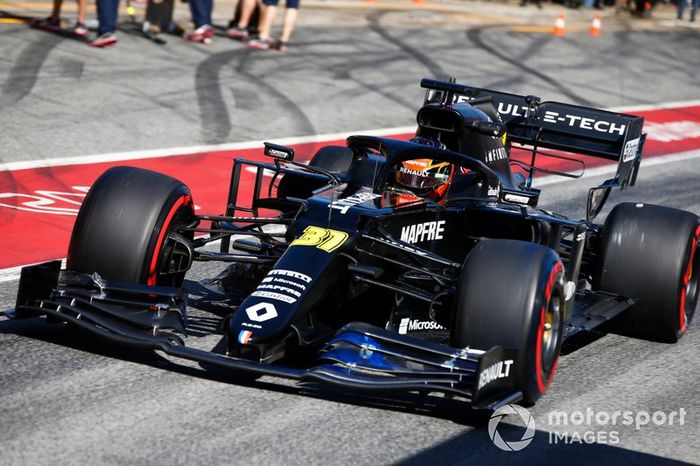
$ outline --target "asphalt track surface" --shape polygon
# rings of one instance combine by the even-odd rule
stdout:
[[[415,123],[415,110],[423,95],[417,84],[422,77],[457,77],[461,82],[574,103],[610,107],[698,99],[697,70],[700,66],[700,35],[696,29],[661,27],[652,22],[605,18],[603,37],[589,37],[586,32],[592,12],[568,12],[569,33],[563,39],[548,34],[558,9],[549,5],[543,11],[469,2],[462,13],[409,9],[302,10],[290,52],[283,54],[252,50],[225,38],[216,38],[210,47],[170,38],[166,46],[155,45],[136,34],[120,33],[120,44],[108,50],[92,49],[79,42],[13,24],[0,24],[0,125],[3,129],[2,162],[288,137],[410,125]],[[518,29],[534,21],[540,32],[524,33]],[[492,11],[499,12],[498,23],[477,13]],[[223,25],[228,16],[223,6],[218,24]]]
[[[281,379],[266,377],[248,387],[205,375],[194,368],[172,365],[154,354],[120,349],[69,328],[47,325],[37,319],[22,321],[0,321],[2,400],[0,410],[3,428],[1,464],[83,464],[88,463],[187,464],[419,464],[488,464],[500,461],[517,464],[573,463],[626,464],[658,464],[675,460],[696,463],[699,402],[697,382],[700,329],[696,319],[685,338],[675,345],[654,343],[613,335],[605,336],[561,358],[554,384],[549,393],[532,409],[538,429],[532,444],[520,452],[504,453],[494,447],[483,424],[453,403],[421,401],[410,397],[374,398],[323,390],[313,386],[302,388]],[[552,410],[584,411],[588,408],[598,411],[672,411],[684,408],[687,413],[684,426],[647,426],[637,430],[626,426],[559,427],[560,432],[617,431],[621,441],[616,445],[550,445],[548,415]],[[684,208],[700,214],[700,200],[694,192],[700,172],[696,159],[663,165],[640,175],[637,188],[614,196],[611,202],[627,200],[653,202]],[[547,186],[543,206],[580,214],[586,188],[603,177]],[[17,282],[4,284],[0,296],[1,307],[11,307]],[[217,339],[190,337],[188,344],[212,347]],[[201,313],[196,326],[211,330],[214,322]],[[514,441],[522,435],[521,427],[513,427],[510,433]],[[217,271],[196,269],[194,279]]]
[[[192,366],[175,366],[156,355],[117,348],[63,326],[49,326],[36,319],[16,322],[0,319],[0,429],[0,464],[438,464],[545,463],[654,464],[698,461],[697,435],[700,428],[697,378],[700,330],[697,319],[682,342],[668,346],[609,334],[562,357],[552,390],[532,410],[538,429],[533,442],[521,452],[505,453],[493,447],[482,421],[449,402],[427,402],[409,397],[373,398],[306,387],[268,376],[249,386],[207,376]],[[412,124],[421,93],[415,86],[420,77],[454,74],[461,81],[517,92],[538,92],[543,98],[604,106],[637,104],[700,98],[696,75],[700,60],[700,35],[693,31],[661,29],[642,33],[622,28],[594,42],[583,34],[556,41],[548,35],[516,33],[495,25],[476,26],[459,32],[450,27],[412,28],[383,22],[401,12],[370,12],[364,17],[368,26],[300,28],[297,47],[284,56],[256,54],[220,40],[209,48],[177,43],[165,49],[127,36],[114,50],[94,51],[71,41],[39,38],[16,26],[0,25],[0,66],[4,162],[64,156],[247,140]],[[684,426],[569,427],[568,431],[619,431],[619,444],[549,445],[547,415],[551,410],[586,411],[686,411]],[[610,204],[625,200],[664,204],[700,213],[698,158],[643,169],[635,189],[613,195]],[[581,217],[587,189],[604,176],[546,186],[542,199],[543,206]],[[0,284],[0,310],[13,306],[17,282]],[[194,336],[193,345],[214,345],[215,340]],[[215,324],[200,313],[199,326],[209,330]],[[192,280],[217,272],[197,268]],[[519,439],[521,428],[502,431]]]

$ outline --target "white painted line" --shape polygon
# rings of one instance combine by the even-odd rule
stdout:
[[[11,171],[71,165],[76,165],[122,161],[152,158],[160,158],[185,155],[194,155],[202,153],[263,148],[264,140],[259,141],[251,141],[213,145],[180,147],[161,149],[71,157],[55,158],[30,161],[11,162],[0,164],[0,171]],[[310,143],[317,143],[335,140],[342,140],[352,135],[382,136],[396,134],[414,133],[417,126],[399,127],[325,134],[321,135],[282,138],[278,139],[271,138],[265,140],[279,144],[288,145]]]
[[[10,171],[61,166],[124,161],[151,158],[159,158],[186,155],[192,155],[209,152],[229,151],[261,148],[264,140],[212,145],[191,146],[139,151],[113,153],[84,156],[74,156],[28,161],[9,162],[0,164],[0,171]],[[416,126],[399,127],[332,133],[321,135],[265,139],[280,144],[291,145],[295,144],[314,143],[345,139],[349,136],[354,135],[384,136],[388,135],[414,133]],[[671,109],[685,107],[700,106],[700,100],[692,100],[622,107],[617,107],[606,109],[615,112],[628,113],[638,111],[645,111]]]
[[[29,161],[8,162],[0,164],[0,171],[10,171],[39,168],[135,160],[150,158],[159,158],[186,155],[191,155],[209,152],[228,151],[261,148],[263,144],[263,140],[212,145],[191,146],[139,151],[110,153],[85,156],[72,156]],[[344,139],[351,135],[359,134],[373,136],[381,136],[411,133],[415,131],[415,126],[398,127],[333,133],[321,135],[279,138],[271,138],[267,140],[290,145],[296,144],[313,143]],[[685,107],[700,106],[700,100],[693,100],[610,108],[606,110],[624,113],[629,113],[637,111],[646,111],[670,109]]]
[[[0,269],[0,283],[3,283],[11,281],[18,280],[20,276],[21,269],[26,266],[34,265],[37,263],[33,263],[4,269]],[[61,267],[64,268],[65,266],[65,258],[61,259]],[[58,260],[57,258],[52,260]],[[47,260],[46,263],[51,260]]]
[[[630,113],[644,111],[665,110],[686,107],[700,106],[700,100],[691,100],[689,101],[678,101],[656,104],[644,104],[631,106],[615,107],[609,108],[606,110],[622,113]]]

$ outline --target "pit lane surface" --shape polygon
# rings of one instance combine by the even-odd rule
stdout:
[[[249,160],[270,161],[263,155],[262,140],[217,146],[217,150],[204,149],[197,153],[193,148],[183,149],[184,154],[176,154],[170,150],[136,152],[72,158],[63,158],[4,164],[9,169],[0,172],[0,211],[3,215],[0,224],[4,233],[0,238],[0,249],[12,250],[13,254],[0,257],[0,283],[18,275],[22,265],[64,258],[76,214],[89,188],[97,177],[110,167],[126,164],[169,174],[185,183],[194,194],[196,213],[219,213],[225,204],[228,190],[220,187],[229,185],[231,173],[226,169],[232,159],[243,157]],[[666,160],[665,157],[694,152],[700,149],[700,101],[632,107],[635,115],[644,118],[647,137],[644,146],[644,162]],[[323,145],[343,145],[347,135],[330,134],[278,140],[274,142],[290,145],[295,148],[295,161],[306,162]],[[581,167],[569,161],[548,157],[540,157],[536,165],[543,169],[578,172]],[[255,169],[249,167],[242,172],[239,188],[239,199],[246,199],[251,195],[255,178]],[[407,139],[415,134],[415,127],[380,129],[362,132],[393,138]],[[603,158],[584,157],[588,174],[612,162]],[[529,152],[516,146],[510,157],[529,163],[531,156]]]
[[[554,462],[616,464],[624,463],[657,464],[667,458],[689,462],[697,462],[698,400],[697,378],[700,331],[696,319],[685,338],[675,346],[608,335],[561,358],[553,389],[532,410],[538,430],[532,444],[520,452],[504,453],[492,445],[485,427],[452,404],[424,402],[401,396],[383,399],[336,393],[309,387],[303,390],[284,380],[266,377],[248,387],[205,376],[193,369],[169,365],[157,356],[118,348],[62,326],[48,326],[34,319],[20,322],[0,321],[2,400],[0,411],[4,433],[1,441],[3,464],[137,463],[142,464],[184,463],[189,464],[385,464],[404,461],[409,464],[488,464],[497,460],[521,464]],[[598,411],[671,411],[683,408],[687,413],[684,426],[647,426],[637,430],[627,426],[559,427],[559,432],[618,431],[619,445],[550,445],[548,414],[552,410],[584,411],[588,408]],[[696,160],[668,164],[641,173],[637,188],[616,196],[610,202],[629,200],[660,203],[700,213],[700,202],[695,192],[700,171]],[[582,214],[578,201],[585,197],[585,189],[571,182],[547,186],[545,206]],[[4,285],[0,297],[2,308],[12,305],[16,282]],[[214,322],[201,315],[196,321],[199,329],[212,331]],[[511,441],[519,438],[523,430],[513,427]],[[193,276],[216,272],[199,268]],[[195,334],[187,344],[203,344]],[[590,178],[581,183],[587,185],[599,180]]]
[[[678,345],[664,345],[608,335],[562,358],[552,391],[532,410],[538,429],[533,443],[520,453],[502,453],[493,446],[485,429],[447,403],[417,403],[412,398],[380,399],[337,394],[310,387],[301,390],[289,382],[267,377],[249,387],[201,376],[191,368],[177,368],[150,354],[112,348],[106,343],[61,326],[48,326],[36,320],[13,322],[0,318],[0,427],[0,464],[184,463],[191,464],[376,464],[401,463],[426,464],[555,463],[658,464],[666,459],[696,463],[699,455],[696,439],[700,425],[697,380],[700,331],[697,321]],[[585,36],[572,36],[556,43],[548,36],[523,35],[490,26],[457,33],[434,28],[425,31],[382,24],[390,14],[376,17],[374,33],[362,36],[351,48],[346,41],[358,35],[349,29],[299,29],[302,53],[281,58],[213,47],[207,50],[174,43],[177,51],[141,49],[141,42],[125,40],[105,57],[61,40],[40,57],[29,53],[49,46],[20,30],[2,26],[3,70],[13,67],[3,87],[4,161],[219,142],[412,124],[420,94],[414,84],[424,75],[450,73],[467,82],[519,92],[538,92],[545,98],[608,106],[700,98],[694,78],[699,57],[681,51],[699,48],[697,36],[663,30],[641,34],[623,29],[595,44]],[[590,407],[595,411],[686,410],[685,425],[635,428],[577,427],[568,431],[619,431],[619,445],[549,445],[547,414],[552,410],[583,411]],[[635,189],[613,195],[610,204],[624,200],[652,202],[700,212],[698,161],[688,160],[643,169]],[[582,215],[586,189],[605,177],[548,185],[543,195],[543,205],[574,215]],[[242,120],[227,124],[207,111],[197,116],[197,106],[221,110],[239,85],[250,98],[263,100],[235,110]],[[122,98],[109,103],[116,115],[99,125],[100,109],[94,98],[126,86]],[[141,88],[162,69],[166,62],[175,77],[170,91]],[[15,281],[0,286],[0,309],[14,303]],[[600,82],[600,71],[589,70],[591,55],[609,63],[609,81]],[[131,121],[139,110],[146,113],[150,132]],[[80,68],[88,83],[78,91],[70,82]],[[53,124],[34,119],[38,112],[53,117]],[[214,326],[204,315],[198,322],[204,331]],[[173,63],[174,54],[185,53],[189,62]],[[652,86],[663,69],[664,86]],[[259,81],[272,93],[254,92]],[[682,38],[689,48],[680,50],[673,43]],[[192,278],[217,272],[198,269]],[[334,78],[345,91],[330,90]],[[310,80],[317,85],[312,90],[299,85]],[[59,71],[59,78],[48,79],[48,70]],[[164,110],[175,106],[181,110],[177,115]],[[348,104],[342,113],[332,104]],[[13,60],[26,51],[27,60]],[[73,98],[76,108],[65,109]],[[497,59],[482,60],[494,52]]]

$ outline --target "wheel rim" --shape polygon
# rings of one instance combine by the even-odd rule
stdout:
[[[696,254],[693,262],[690,268],[690,279],[687,287],[686,296],[686,302],[688,307],[693,311],[697,303],[698,293],[700,278],[700,273],[698,273],[700,270],[700,255]]]
[[[680,329],[681,333],[685,333],[688,325],[692,319],[697,304],[700,287],[700,254],[697,254],[697,243],[700,238],[696,235],[700,231],[699,227],[691,245],[691,249],[688,264],[682,279],[680,321]]]
[[[558,293],[553,293],[546,308],[544,316],[544,324],[542,334],[542,342],[541,353],[542,367],[545,374],[550,372],[557,358],[557,353],[561,323],[561,299]]]
[[[170,234],[178,223],[182,223],[182,217],[187,215],[188,210],[191,210],[192,200],[188,193],[180,197],[174,202],[169,211],[162,226],[157,238],[150,262],[147,277],[147,284],[151,286],[159,285],[164,286],[173,286],[174,282],[178,278],[170,274],[161,274],[163,266],[162,262],[168,238]]]

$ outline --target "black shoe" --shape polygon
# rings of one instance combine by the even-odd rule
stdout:
[[[88,35],[89,31],[85,25],[85,24],[78,22],[77,21],[72,30],[74,34],[80,36],[84,37]]]
[[[272,42],[269,47],[270,50],[275,50],[283,53],[288,51],[287,43],[280,40],[275,40],[277,41]]]
[[[46,18],[41,20],[37,20],[32,23],[33,26],[38,28],[45,29],[60,29],[61,25],[60,19],[55,19],[51,17]]]

